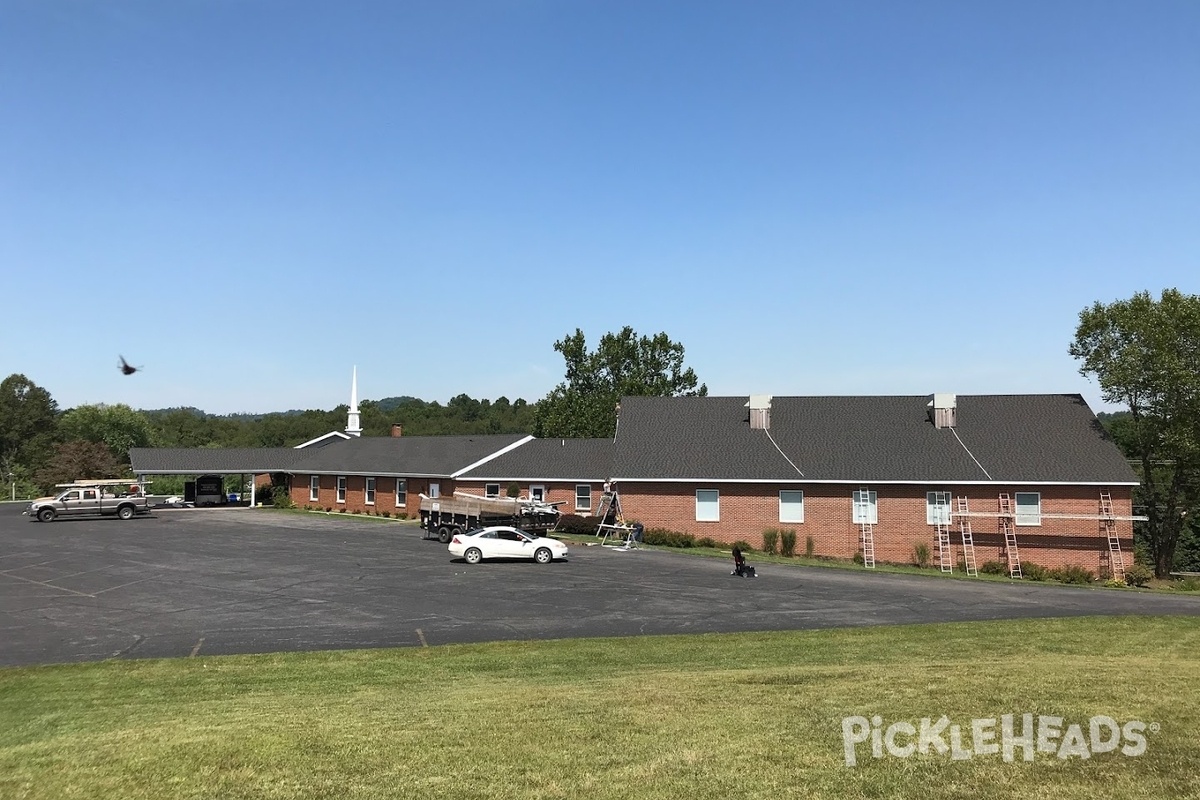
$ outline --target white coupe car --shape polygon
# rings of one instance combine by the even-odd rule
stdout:
[[[516,528],[504,526],[493,526],[458,534],[452,537],[447,549],[453,556],[460,557],[471,565],[488,558],[531,558],[539,564],[546,564],[556,559],[565,559],[568,553],[568,547],[560,541],[527,533]]]

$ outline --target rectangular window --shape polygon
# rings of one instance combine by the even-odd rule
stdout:
[[[489,483],[485,485],[485,496],[489,498],[498,498],[500,494],[500,483]]]
[[[372,477],[367,477],[365,485],[365,505],[375,505],[376,489],[376,478]]]
[[[779,495],[779,522],[804,523],[804,491],[792,490],[780,490]]]
[[[927,492],[927,525],[949,525],[951,520],[950,501],[950,492]]]
[[[591,509],[591,488],[590,484],[577,484],[575,488],[575,510],[580,511],[587,511]]]
[[[440,483],[436,482],[429,482],[429,492],[428,496],[433,499],[440,498]]]
[[[1023,493],[1019,492],[1015,494],[1016,510],[1015,523],[1019,526],[1041,526],[1040,493]]]
[[[719,490],[707,489],[700,489],[696,491],[696,521],[704,521],[719,522]]]
[[[878,524],[877,503],[877,495],[876,491],[856,490],[853,493],[853,522],[857,524]]]
[[[346,494],[347,478],[344,476],[337,476],[337,495],[336,499],[338,503],[346,503]]]
[[[544,502],[545,498],[545,487],[542,485],[530,485],[530,498],[536,502]]]
[[[405,479],[397,479],[395,489],[395,504],[397,508],[406,507],[407,491],[407,484]]]
[[[309,497],[310,501],[315,501],[319,500],[320,477],[317,475],[312,475],[310,478],[310,490]]]

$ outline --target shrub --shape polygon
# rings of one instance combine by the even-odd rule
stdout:
[[[1130,586],[1134,586],[1138,587],[1145,586],[1153,577],[1153,572],[1144,565],[1135,563],[1125,570],[1125,583]]]
[[[596,517],[585,517],[574,514],[564,514],[559,517],[556,530],[564,533],[588,535],[596,535],[601,520]]]
[[[789,558],[793,557],[795,548],[797,534],[795,530],[786,529],[781,531],[781,554]]]
[[[408,519],[408,514],[405,512],[400,512],[398,513],[397,514],[397,518],[404,520]]]
[[[695,537],[691,534],[660,528],[652,528],[644,530],[643,540],[646,544],[682,548],[690,548],[696,545]]]
[[[511,482],[508,486],[506,492],[506,496],[510,498],[518,498],[520,495],[520,488],[519,484],[515,482]]]
[[[914,561],[917,566],[923,568],[928,567],[931,559],[930,548],[928,544],[921,542],[914,545]]]
[[[331,508],[333,507],[325,507],[324,510],[327,513],[331,513],[333,509]]]
[[[362,513],[361,510],[356,508],[352,512],[353,515],[358,515]]]
[[[1008,569],[1007,565],[999,561],[992,560],[985,562],[979,567],[978,571],[983,574],[1004,575],[1008,573]]]
[[[863,554],[860,550],[854,554],[852,559],[854,563],[861,565],[865,565],[865,559]]]
[[[1123,588],[1127,586],[1125,581],[1116,578],[1109,578],[1103,583],[1108,588]]]
[[[806,536],[805,549],[805,556],[808,558],[813,558],[815,551],[815,539],[811,534]]]
[[[1052,579],[1068,584],[1084,585],[1092,583],[1095,578],[1094,574],[1089,570],[1079,565],[1072,565],[1049,570],[1049,574]]]
[[[1183,591],[1200,591],[1200,578],[1192,577],[1186,577],[1177,581],[1173,588]]]
[[[772,528],[764,530],[762,534],[763,548],[764,553],[772,555],[776,553],[777,549],[780,531],[777,529]]]
[[[1046,581],[1054,578],[1052,571],[1039,564],[1028,562],[1021,562],[1021,571],[1024,578],[1034,581]]]
[[[703,537],[695,541],[695,547],[716,548],[717,544],[711,537]]]
[[[343,507],[342,507],[338,509],[338,512],[343,514],[347,513],[347,508]]]

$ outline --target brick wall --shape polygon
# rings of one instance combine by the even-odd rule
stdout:
[[[759,548],[766,528],[787,528],[797,532],[796,553],[804,553],[807,538],[812,536],[815,555],[849,559],[860,550],[860,526],[852,521],[852,493],[859,486],[819,484],[810,485],[627,483],[618,487],[625,518],[640,521],[648,528],[666,528],[729,543],[742,539]],[[861,487],[877,492],[878,523],[874,525],[874,543],[877,562],[913,563],[915,545],[925,543],[935,561],[937,556],[935,527],[927,522],[926,491],[950,491],[954,510],[956,497],[967,497],[969,511],[997,513],[999,493],[1007,492],[1012,499],[1018,491],[1040,491],[1043,517],[1039,526],[1016,526],[1019,559],[1051,567],[1080,565],[1100,575],[1109,573],[1107,536],[1099,520],[1052,518],[1053,514],[1097,515],[1099,510],[1099,487],[1064,486],[902,486],[868,485]],[[978,563],[1006,560],[998,516],[974,516],[970,518]],[[779,522],[779,490],[783,489],[804,491],[804,523]],[[719,490],[719,522],[697,522],[695,490],[699,488]],[[1132,514],[1131,487],[1111,487],[1115,515]],[[1115,526],[1127,564],[1132,563],[1132,522],[1119,520]],[[959,518],[954,517],[950,526],[953,558],[956,563],[963,557]]]
[[[310,474],[297,474],[292,479],[291,498],[298,507],[312,506],[335,511],[345,508],[347,513],[359,512],[366,513],[387,511],[393,515],[404,513],[411,517],[419,516],[419,495],[423,493],[428,495],[430,483],[439,483],[442,496],[453,494],[455,481],[448,479],[407,478],[405,499],[403,503],[397,504],[395,477],[376,477],[375,505],[366,504],[366,476],[346,476],[346,496],[344,504],[337,501],[337,475],[320,475],[317,501],[310,500]]]
[[[560,482],[516,480],[520,490],[520,497],[529,497],[531,486],[539,485],[544,487],[544,501],[552,503],[560,503],[557,507],[564,514],[572,514],[589,515],[597,509],[603,489],[603,482],[597,481]],[[509,484],[515,481],[461,481],[456,483],[457,490],[481,496],[485,495],[486,483],[499,483],[499,497],[506,497]],[[576,484],[589,486],[589,510],[576,510]]]

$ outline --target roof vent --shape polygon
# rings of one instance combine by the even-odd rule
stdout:
[[[956,411],[957,403],[955,394],[949,393],[934,393],[932,401],[928,404],[931,421],[937,429],[956,427]]]
[[[772,395],[750,395],[746,406],[750,409],[749,420],[751,429],[769,430],[770,424],[770,412],[772,399]]]

